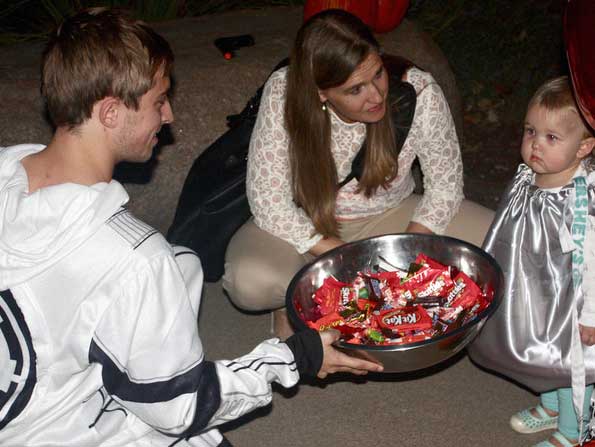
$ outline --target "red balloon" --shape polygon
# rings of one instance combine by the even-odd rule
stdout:
[[[594,45],[595,39],[595,0],[569,0],[565,10],[564,25],[564,35],[569,68],[574,88],[579,105],[585,117],[591,126],[595,129],[595,49]]]

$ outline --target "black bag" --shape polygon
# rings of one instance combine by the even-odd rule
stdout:
[[[242,120],[237,126],[229,130],[218,139],[197,158],[190,169],[182,190],[173,222],[168,231],[167,238],[170,243],[188,247],[196,251],[201,260],[206,281],[213,282],[218,280],[223,273],[225,249],[232,235],[251,215],[245,192],[246,166],[247,151],[251,133],[254,123],[249,120]]]
[[[216,282],[224,273],[224,261],[226,248],[232,236],[249,218],[251,214],[246,195],[247,154],[251,135],[256,119],[264,84],[258,90],[240,114],[227,117],[229,129],[197,157],[188,174],[181,193],[173,222],[168,231],[167,238],[170,243],[188,247],[195,250],[201,260],[206,282]],[[397,143],[398,149],[402,147],[412,121],[416,99],[415,91],[411,85],[401,81],[401,76],[408,65],[406,64],[391,72],[390,98],[395,98],[390,105],[392,110],[398,107],[399,113],[394,114]],[[340,186],[354,177],[358,179],[363,167],[364,145],[352,163],[352,171]],[[285,59],[274,68],[273,72],[287,64],[289,60]]]
[[[248,102],[240,114],[227,116],[228,130],[197,157],[187,175],[178,203],[173,222],[168,231],[167,238],[170,243],[188,247],[195,250],[201,260],[206,282],[216,282],[223,275],[225,251],[230,239],[240,226],[244,224],[251,215],[245,192],[245,187],[249,142],[256,119],[264,84]],[[274,68],[273,72],[288,64],[287,57]]]

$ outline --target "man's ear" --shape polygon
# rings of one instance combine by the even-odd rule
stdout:
[[[587,137],[581,141],[579,149],[577,153],[577,156],[582,159],[590,155],[595,147],[595,137]]]
[[[98,102],[95,106],[97,111],[99,120],[102,125],[108,128],[113,128],[118,125],[118,121],[122,118],[124,105],[118,98],[110,97],[105,97]]]

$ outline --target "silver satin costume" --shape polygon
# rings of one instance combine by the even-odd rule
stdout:
[[[481,366],[503,374],[539,393],[571,385],[571,357],[573,306],[580,312],[583,304],[582,294],[574,292],[572,277],[572,253],[564,249],[564,238],[559,235],[571,229],[575,189],[572,182],[555,192],[543,190],[532,184],[533,171],[522,163],[503,198],[484,243],[484,249],[495,257],[504,271],[505,288],[502,302],[468,350],[472,359]],[[595,348],[586,346],[583,350],[587,384],[595,382]],[[587,184],[589,220],[593,215],[594,184]]]

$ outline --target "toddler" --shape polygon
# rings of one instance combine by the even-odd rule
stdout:
[[[506,191],[484,243],[484,249],[495,257],[504,272],[505,288],[502,303],[469,349],[470,357],[480,365],[503,374],[540,393],[540,401],[536,406],[513,415],[510,422],[513,429],[521,433],[534,433],[542,430],[557,429],[548,439],[539,443],[534,447],[576,446],[587,429],[582,417],[589,414],[590,397],[595,379],[595,317],[595,278],[591,279],[595,265],[594,225],[595,221],[595,171],[591,162],[591,153],[595,145],[595,139],[580,117],[567,76],[548,81],[539,88],[528,105],[521,148],[522,162]]]

